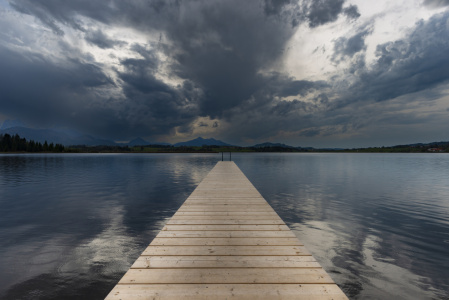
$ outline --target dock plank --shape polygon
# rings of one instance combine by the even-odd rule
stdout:
[[[231,162],[219,162],[202,181],[144,251],[105,299],[231,299],[331,299],[342,300],[347,298],[331,278],[235,164]]]
[[[211,238],[209,237],[220,238],[224,237],[231,238],[269,238],[296,237],[292,231],[221,231],[217,230],[213,231],[176,231],[161,231],[156,237],[200,237]]]
[[[162,230],[172,230],[179,231],[186,230],[191,231],[200,230],[204,231],[211,230],[220,230],[220,231],[224,230],[235,231],[239,230],[254,231],[260,230],[267,231],[271,230],[272,231],[278,231],[287,230],[285,231],[291,230],[285,225],[256,225],[258,224],[252,225],[235,225],[233,224],[227,225],[174,225],[167,224]]]
[[[183,207],[178,210],[181,212],[270,212],[271,208],[267,206],[243,206],[239,207],[235,206],[217,206],[212,205],[208,206],[189,206]]]
[[[232,220],[216,219],[206,219],[200,220],[196,219],[192,220],[184,219],[181,220],[177,219],[172,219],[166,223],[169,225],[286,225],[281,219],[277,220],[255,219],[246,220],[236,219]]]
[[[274,299],[295,300],[307,299],[308,300],[345,300],[347,298],[335,284],[231,284],[154,284],[142,285],[131,284],[127,285],[117,285],[115,289],[111,292],[108,298],[112,300],[126,299],[153,300],[169,299],[192,300],[230,299],[231,298],[245,300],[270,300]]]
[[[181,211],[177,211],[174,215],[175,216],[240,216],[244,217],[245,216],[279,216],[273,211],[257,212],[251,211],[247,212],[235,211],[229,212],[231,211],[212,212],[200,211],[195,212],[189,211],[185,212]]]
[[[251,246],[267,245],[286,246],[292,245],[299,246],[303,246],[296,237],[288,238],[281,238],[277,237],[271,238],[226,238],[201,238],[179,237],[171,237],[169,238],[157,237],[149,244],[152,246],[161,246],[165,245],[172,246],[176,245],[195,246],[206,246],[210,245],[217,246],[240,246],[244,245]]]
[[[224,215],[218,216],[210,216],[200,215],[202,216],[194,215],[179,215],[171,217],[171,220],[279,220],[283,221],[280,217],[273,215],[265,215],[259,216],[255,215],[251,216],[227,216],[229,215],[223,216]]]
[[[255,268],[259,267],[266,268],[319,268],[321,267],[312,256],[140,256],[132,266],[131,268],[214,268],[240,268],[244,267],[249,268]]]
[[[293,283],[302,284],[311,283],[315,284],[334,283],[329,276],[323,269],[319,268],[230,268],[218,268],[178,269],[149,269],[130,269],[120,281],[119,284],[130,284],[128,283],[141,284],[149,283],[158,284],[175,284],[179,283],[188,284],[217,283],[275,283]],[[274,278],[273,273],[277,274]]]
[[[142,255],[154,255],[158,256],[163,255],[205,255],[203,256],[212,255],[255,255],[253,256],[262,255],[311,255],[304,246],[252,246],[166,246],[154,246],[150,245],[143,251]]]

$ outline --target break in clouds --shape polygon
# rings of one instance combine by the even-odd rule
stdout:
[[[376,38],[383,28],[379,21],[388,17],[388,10],[363,17],[371,8],[354,1],[335,0],[299,1],[288,0],[244,1],[89,1],[83,0],[59,1],[11,0],[1,3],[0,68],[0,117],[20,120],[36,127],[64,127],[115,140],[127,140],[138,137],[168,141],[204,135],[243,145],[269,140],[297,145],[349,145],[368,141],[389,142],[386,138],[409,137],[408,142],[419,142],[433,130],[443,130],[442,124],[448,124],[446,106],[442,107],[449,76],[449,13],[445,10],[449,3],[441,0],[425,0],[415,9],[426,10],[427,15],[408,24],[389,38]],[[316,71],[300,68],[289,71],[298,62],[310,65]],[[317,49],[308,51],[307,45],[314,42]],[[384,128],[394,128],[387,135]],[[412,136],[409,131],[420,127]]]

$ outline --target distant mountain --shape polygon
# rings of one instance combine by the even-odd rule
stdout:
[[[172,145],[168,143],[152,142],[149,142],[139,137],[140,138],[136,138],[127,143],[119,143],[118,145],[126,146],[126,145],[130,147],[139,146],[158,145],[168,146]]]
[[[66,133],[66,132],[49,129],[35,129],[17,126],[18,127],[11,127],[1,130],[0,129],[0,134],[4,134],[7,133],[11,135],[18,134],[19,136],[28,140],[32,140],[43,143],[46,141],[49,143],[55,143],[62,144],[66,146],[73,145],[85,145],[90,146],[105,145],[112,146],[117,144],[112,141],[103,139],[99,139],[88,135],[75,135]]]
[[[139,138],[134,139],[127,143],[126,144],[131,147],[136,146],[145,146],[150,144],[150,143],[143,139],[139,137]]]
[[[18,127],[26,127],[18,120],[5,120],[0,128],[0,130],[4,130],[9,128]]]
[[[198,138],[188,141],[174,144],[175,147],[186,146],[193,146],[200,147],[204,145],[209,146],[234,146],[218,140],[214,139],[215,138],[203,139],[202,137],[198,137]]]
[[[276,143],[266,142],[265,143],[257,144],[251,147],[256,148],[272,148],[276,147],[283,148],[295,148],[295,147],[280,143]]]
[[[439,146],[445,146],[449,145],[449,141],[442,141],[438,142],[424,143],[419,143],[403,145],[397,145],[392,147],[400,147],[404,146],[415,147],[419,147],[434,146],[434,145]]]
[[[330,151],[338,151],[345,150],[345,148],[317,148],[317,150]],[[310,147],[307,149],[316,149],[311,147]],[[306,149],[305,147],[304,149]]]

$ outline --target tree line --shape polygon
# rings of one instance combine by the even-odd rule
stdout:
[[[61,144],[55,144],[51,143],[49,144],[46,140],[43,144],[32,140],[27,141],[25,138],[21,138],[18,134],[12,135],[6,134],[2,134],[4,135],[0,135],[0,152],[65,152],[65,147]]]

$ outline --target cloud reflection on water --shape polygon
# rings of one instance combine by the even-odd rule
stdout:
[[[2,216],[0,220],[0,299],[57,299],[104,298],[186,198],[217,161],[217,156],[199,155],[22,155],[14,156],[0,155],[0,212]]]
[[[299,238],[350,297],[356,299],[377,298],[424,299],[445,298],[449,289],[447,268],[441,266],[449,263],[447,255],[449,248],[444,241],[449,238],[449,218],[446,175],[449,164],[449,156],[422,154],[263,154],[234,156],[238,165],[278,213],[295,232]]]
[[[58,299],[101,298],[105,296],[160,229],[220,158],[216,155],[168,155],[38,155],[0,156],[0,287],[0,297],[7,299]],[[299,154],[234,154],[233,158],[237,164],[346,293],[353,299],[378,298],[447,298],[449,273],[447,269],[449,245],[449,206],[447,180],[449,157],[431,154],[415,155]]]

